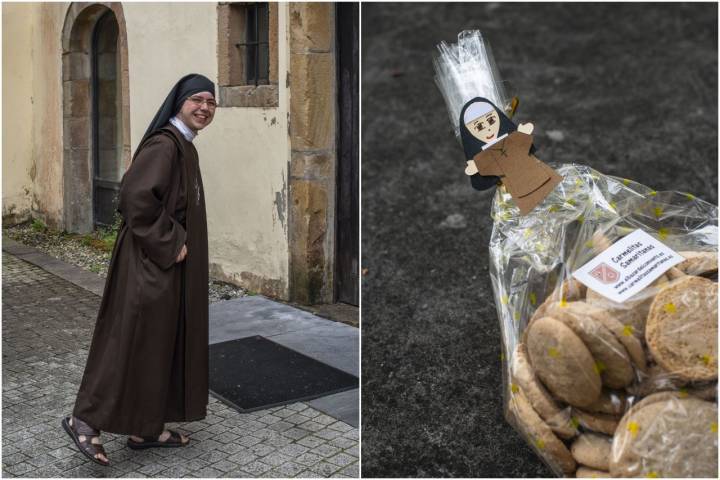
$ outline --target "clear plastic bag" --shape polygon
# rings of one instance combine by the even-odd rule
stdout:
[[[573,165],[552,165],[564,179],[529,215],[521,216],[508,193],[501,187],[497,190],[492,207],[493,229],[490,245],[490,271],[501,329],[504,352],[505,405],[507,418],[558,476],[717,477],[717,208],[687,193],[659,192],[629,180],[604,175],[586,166]],[[623,236],[641,229],[688,259],[659,276],[651,285],[623,303],[614,303],[573,279],[571,274]]]

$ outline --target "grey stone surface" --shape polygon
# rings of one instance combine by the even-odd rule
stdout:
[[[362,9],[362,265],[368,272],[362,278],[363,475],[371,477],[522,477],[547,476],[551,474],[503,417],[500,334],[488,270],[487,248],[491,230],[490,207],[492,192],[473,191],[463,172],[465,158],[451,130],[444,102],[433,81],[432,55],[439,40],[453,41],[462,29],[480,28],[489,40],[502,77],[512,83],[521,100],[516,120],[535,123],[537,156],[546,161],[584,163],[604,173],[635,179],[657,190],[678,189],[717,204],[717,4],[672,4],[364,3]]]
[[[311,462],[308,449],[326,446],[358,460],[358,430],[300,402],[241,415],[210,396],[207,415],[202,421],[167,425],[191,436],[191,445],[185,448],[132,451],[125,446],[126,437],[105,432],[101,436],[111,462],[110,468],[96,465],[80,454],[60,425],[60,420],[71,411],[83,371],[100,298],[84,289],[7,252],[3,252],[2,276],[3,362],[2,443],[3,447],[2,474],[6,477],[216,477],[249,476],[286,477],[296,475],[312,467],[333,476],[344,476],[339,471],[331,473],[321,465],[321,456]],[[268,428],[282,419],[290,419],[288,433]],[[338,424],[348,437],[345,445],[337,445]],[[306,463],[300,464],[296,461],[300,456]]]
[[[359,389],[355,389],[344,392],[342,392],[306,402],[307,404],[315,409],[328,414],[354,427],[358,427],[359,411]]]

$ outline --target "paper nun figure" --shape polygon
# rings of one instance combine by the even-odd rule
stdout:
[[[472,185],[478,189],[486,189],[497,177],[503,183],[524,216],[528,213],[549,194],[562,179],[553,169],[536,158],[532,153],[532,137],[533,125],[529,123],[523,124],[516,128],[512,121],[487,98],[477,97],[465,104],[459,120],[462,140],[467,161],[466,174],[471,176]]]

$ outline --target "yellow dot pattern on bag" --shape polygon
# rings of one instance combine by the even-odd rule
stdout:
[[[636,437],[640,429],[638,423],[634,421],[630,421],[627,426],[627,429],[630,433],[632,438]]]
[[[526,228],[523,232],[524,237],[527,238],[532,234],[532,231],[528,228]]]
[[[663,306],[663,310],[667,313],[676,313],[677,310],[675,305],[671,301]]]
[[[550,213],[554,213],[559,211],[559,209],[557,205],[552,205],[551,207],[550,205],[549,211]]]
[[[559,350],[554,347],[550,347],[549,349],[548,347],[548,355],[552,358],[557,358],[561,355],[560,354]]]
[[[657,191],[653,190],[649,192],[650,197],[651,196],[655,196],[657,195]]]
[[[613,210],[617,210],[617,206],[616,202],[612,201],[611,203],[610,201],[610,205]]]
[[[655,207],[653,211],[654,211],[655,216],[658,218],[662,215],[663,211],[664,210],[660,207]]]
[[[514,319],[515,321],[519,321],[521,319],[521,315],[519,311],[515,311],[514,314]]]
[[[606,365],[601,361],[596,361],[593,368],[594,368],[595,373],[599,374],[599,375],[606,371],[607,369]]]
[[[529,296],[530,300],[530,301],[533,306],[536,305],[537,301],[537,297],[535,293],[533,292],[531,292]]]
[[[505,360],[505,356],[504,353],[501,353],[500,356],[500,360],[503,361]]]
[[[669,233],[667,228],[660,228],[658,231],[659,238],[662,240],[664,240],[667,238],[668,234]]]
[[[625,336],[629,336],[633,335],[634,331],[634,329],[632,325],[625,325],[623,328],[623,335]]]
[[[573,199],[567,199],[566,202],[567,203],[572,206],[575,206],[576,204],[575,200]]]
[[[708,366],[710,365],[713,359],[714,358],[710,355],[706,354],[706,355],[701,356],[701,359],[704,364]]]
[[[518,385],[517,385],[514,383],[512,383],[511,386],[511,392],[514,394],[518,393],[519,389]]]
[[[692,201],[694,201],[696,197],[692,194],[688,193],[684,196],[686,196],[686,198]]]
[[[689,395],[687,390],[688,389],[683,387],[678,390],[680,398],[685,398]]]
[[[654,471],[649,471],[651,472],[647,473],[646,478],[659,478],[659,474],[658,473]]]
[[[536,447],[541,450],[545,448],[545,442],[541,439],[537,438],[535,442]]]
[[[594,245],[592,240],[588,240],[585,244],[586,247],[590,249],[593,248]]]
[[[630,184],[630,180],[626,178],[623,179],[623,183],[626,187],[627,186]]]
[[[566,301],[565,297],[562,297],[559,304],[561,308],[562,307],[566,307],[567,305],[567,299]]]
[[[580,215],[577,220],[578,220],[579,223],[582,224],[584,223],[585,219],[583,215]]]
[[[501,302],[503,305],[507,305],[509,302],[509,297],[507,295],[503,295],[501,298]]]
[[[714,433],[718,433],[718,423],[716,422],[712,422],[711,425],[711,432]]]
[[[574,416],[570,418],[569,422],[571,426],[573,429],[577,429],[580,425],[580,424],[579,420],[575,417]]]

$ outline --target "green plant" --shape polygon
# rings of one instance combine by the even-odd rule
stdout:
[[[43,232],[47,230],[47,226],[46,225],[41,219],[37,218],[34,218],[32,222],[32,229],[37,232]]]

